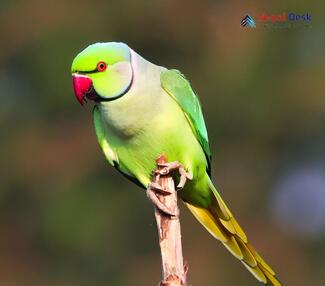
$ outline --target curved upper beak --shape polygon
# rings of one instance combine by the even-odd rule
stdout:
[[[87,76],[78,74],[73,74],[72,76],[74,92],[77,99],[80,104],[83,105],[86,100],[86,95],[91,91],[92,87],[93,84],[91,79]]]

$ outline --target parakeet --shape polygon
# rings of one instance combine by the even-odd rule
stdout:
[[[92,100],[95,104],[93,114],[95,130],[99,144],[109,163],[128,178],[144,188],[148,188],[151,182],[152,174],[156,167],[156,160],[159,155],[165,154],[170,162],[179,161],[188,174],[190,178],[178,193],[179,196],[199,222],[217,239],[262,283],[276,286],[281,285],[274,272],[249,243],[246,235],[235,219],[212,182],[211,177],[211,155],[206,127],[199,100],[186,77],[177,70],[169,69],[153,64],[142,57],[124,43],[111,42],[92,44],[79,53],[73,61],[71,69],[75,96],[82,105],[87,100]]]

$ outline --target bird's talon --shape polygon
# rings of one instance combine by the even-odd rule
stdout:
[[[163,188],[160,184],[153,182],[149,184],[148,188],[149,188],[154,192],[155,192],[159,193],[163,195],[168,195],[172,193],[168,190],[164,188]]]
[[[188,180],[192,180],[193,179],[193,175],[185,170],[185,169],[182,168],[180,171],[181,176],[183,176]]]
[[[157,163],[157,165],[161,168],[157,170],[155,170],[155,174],[158,176],[163,176],[168,174],[171,172],[178,170],[178,171],[180,175],[180,180],[177,186],[176,187],[178,191],[184,187],[187,180],[191,180],[193,179],[193,175],[186,171],[182,165],[177,161],[173,162],[167,163]]]
[[[171,218],[176,217],[178,217],[178,213],[175,213],[175,211],[170,210],[166,205],[161,202],[154,190],[150,188],[150,186],[149,185],[146,192],[148,197],[158,210],[162,212],[162,213],[171,217]]]
[[[161,167],[161,169],[156,171],[162,175],[166,175],[173,171],[178,170],[182,165],[177,161],[173,162],[167,163],[157,163],[158,167]]]

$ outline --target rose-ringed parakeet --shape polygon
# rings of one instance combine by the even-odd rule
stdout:
[[[235,219],[211,181],[210,171],[211,157],[207,132],[200,104],[198,98],[187,79],[178,70],[169,70],[165,68],[151,63],[143,58],[124,43],[109,42],[92,44],[78,54],[73,61],[71,70],[73,79],[74,91],[77,99],[82,105],[87,99],[94,101],[95,105],[93,113],[95,129],[99,144],[109,163],[134,182],[145,188],[150,187],[153,172],[156,168],[156,160],[159,155],[165,154],[170,162],[179,162],[184,169],[181,188],[178,192],[179,196],[199,222],[235,256],[261,282],[265,284],[281,285],[275,276],[274,272],[248,242],[246,235]],[[184,184],[186,178],[190,179]]]

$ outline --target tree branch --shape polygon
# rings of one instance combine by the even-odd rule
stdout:
[[[162,261],[162,269],[163,279],[159,285],[162,286],[185,286],[186,282],[187,266],[184,267],[183,260],[181,238],[181,233],[179,217],[179,209],[177,203],[177,193],[175,189],[175,184],[171,172],[162,175],[158,172],[164,168],[158,165],[167,162],[166,156],[162,155],[156,160],[157,164],[157,169],[153,176],[152,183],[154,184],[158,184],[166,191],[155,193],[160,202],[175,214],[174,217],[163,212],[155,206],[155,216],[157,224]]]

